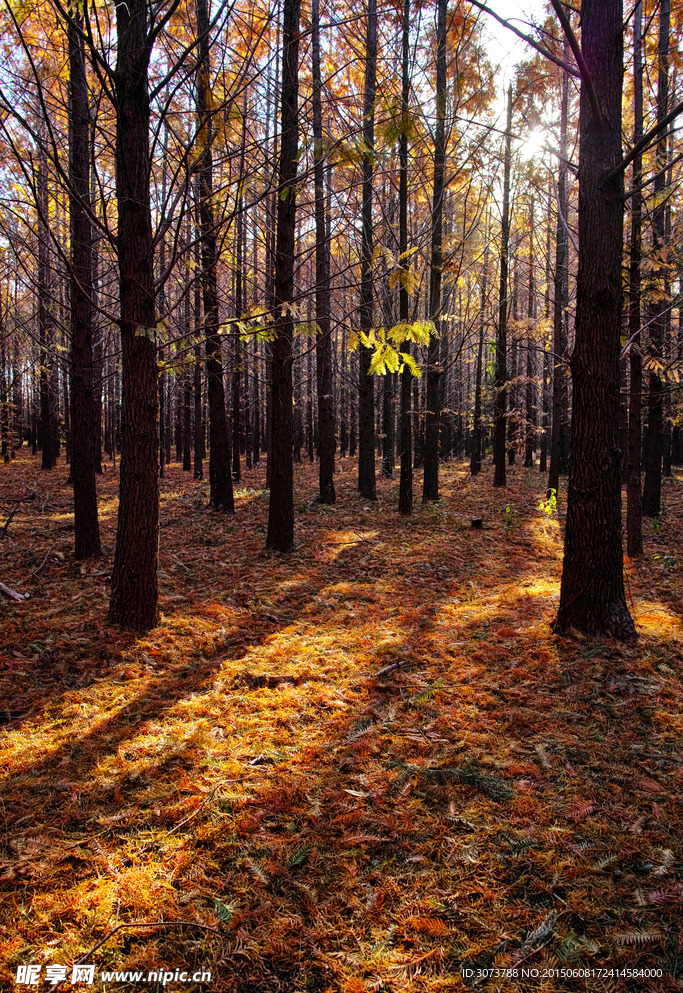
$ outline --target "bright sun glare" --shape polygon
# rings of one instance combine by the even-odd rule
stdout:
[[[539,157],[543,151],[547,138],[547,132],[541,128],[537,128],[532,130],[527,138],[522,144],[520,150],[522,159],[529,160]]]

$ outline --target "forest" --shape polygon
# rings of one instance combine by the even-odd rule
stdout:
[[[507,0],[2,0],[0,25],[0,989],[182,990],[217,993],[384,993],[460,991],[673,991],[683,983],[683,513],[683,294],[682,3],[670,0]]]

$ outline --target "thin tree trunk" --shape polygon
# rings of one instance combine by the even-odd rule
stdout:
[[[408,245],[408,220],[407,211],[408,189],[408,122],[410,82],[409,75],[409,32],[410,0],[404,0],[402,24],[402,75],[401,126],[399,138],[399,263],[407,278],[409,267],[407,255]],[[399,495],[398,510],[401,515],[412,515],[413,494],[412,431],[411,402],[412,378],[410,367],[406,361],[401,376],[400,412],[401,426],[401,441]],[[409,302],[406,279],[400,279],[399,292],[399,322],[407,326],[409,319]],[[408,339],[402,347],[409,357],[411,349]]]
[[[667,171],[668,136],[665,129],[660,135],[656,148],[656,173],[653,185],[652,236],[652,253],[657,267],[653,276],[653,283],[659,298],[652,303],[649,310],[650,357],[657,363],[662,362],[666,336],[668,304],[662,294],[667,278],[668,268],[664,260]],[[663,445],[663,412],[664,390],[659,370],[656,366],[651,368],[648,383],[648,414],[646,434],[644,439],[645,471],[642,500],[642,514],[652,518],[660,513]],[[668,91],[670,8],[670,0],[661,0],[660,9],[658,92],[657,97],[657,118],[659,123],[666,116],[668,107]]]
[[[363,145],[364,149],[362,168],[362,238],[360,306],[360,329],[367,333],[373,327],[373,301],[374,291],[372,267],[373,245],[373,216],[374,123],[375,113],[377,43],[377,17],[376,0],[368,0],[365,68]],[[358,490],[363,499],[374,501],[376,497],[374,408],[374,379],[369,373],[372,350],[361,345],[359,351],[359,427]],[[351,435],[354,449],[355,424],[352,420]]]
[[[202,403],[202,370],[200,333],[201,329],[201,285],[197,277],[201,269],[201,265],[199,241],[197,241],[194,249],[195,271],[194,302],[194,333],[195,337],[194,352],[194,371],[193,376],[194,398],[193,474],[195,480],[203,480],[204,434]]]
[[[447,0],[438,0],[436,88],[436,123],[434,139],[434,162],[433,185],[429,314],[434,326],[434,331],[430,337],[427,362],[425,442],[423,490],[423,502],[439,499],[438,469],[439,465],[440,392],[439,385],[441,374],[439,364],[441,316],[443,207],[444,189],[445,135],[446,101],[447,97],[446,82]]]
[[[56,453],[54,444],[53,373],[54,362],[52,351],[54,332],[54,324],[51,311],[50,288],[50,270],[47,222],[49,207],[47,164],[47,157],[42,146],[38,154],[39,161],[38,168],[37,190],[39,210],[38,231],[38,321],[40,352],[39,358],[40,366],[40,410],[38,430],[38,443],[42,456],[41,469],[46,470],[54,469],[56,460]]]
[[[470,472],[473,477],[481,471],[482,434],[481,427],[481,400],[482,366],[484,331],[483,313],[480,327],[477,353],[473,423],[473,430],[470,453]],[[484,276],[484,284],[482,288],[482,299],[485,294],[485,282],[486,276]]]
[[[532,339],[528,335],[526,345],[526,354],[525,415],[526,422],[525,441],[525,452],[524,467],[533,468],[536,436],[536,418],[534,404],[534,354],[532,346]],[[529,216],[529,252],[527,315],[530,329],[535,318],[534,241],[535,220],[534,215],[534,197],[532,192],[530,203]]]
[[[219,332],[219,311],[217,281],[217,253],[213,203],[212,121],[211,110],[212,103],[209,40],[209,22],[207,0],[196,0],[197,31],[199,39],[197,77],[197,114],[199,121],[199,134],[203,136],[199,174],[200,201],[199,206],[202,248],[202,287],[204,310],[205,342],[209,409],[209,466],[210,488],[209,505],[216,510],[234,514],[234,499],[230,460],[230,444],[226,412],[220,337]]]
[[[314,179],[316,242],[316,372],[318,407],[319,503],[333,504],[336,498],[334,484],[335,458],[334,408],[331,328],[330,315],[330,250],[325,212],[324,162],[323,147],[320,51],[319,0],[312,0],[312,29],[313,116],[314,150]]]
[[[9,402],[10,390],[7,375],[7,369],[4,326],[2,319],[2,300],[0,297],[0,410],[1,432],[1,453],[4,463],[10,462],[9,428]]]
[[[166,419],[168,415],[166,407],[167,379],[164,344],[165,336],[162,329],[159,339],[158,353],[160,369],[158,388],[159,392],[159,477],[164,478],[165,456],[165,433]],[[167,184],[168,130],[165,125],[163,133],[162,152],[162,184],[161,195],[162,203],[166,203]],[[157,311],[160,318],[166,319],[166,303],[165,286],[162,286],[159,291],[157,301]],[[166,239],[162,236],[159,247],[159,271],[163,274],[166,268]]]
[[[506,439],[506,420],[507,346],[508,272],[508,253],[510,226],[509,217],[512,127],[512,110],[513,106],[512,85],[509,85],[508,94],[504,171],[503,208],[501,233],[498,330],[496,343],[495,414],[494,443],[494,487],[506,486],[506,461],[505,457]]]

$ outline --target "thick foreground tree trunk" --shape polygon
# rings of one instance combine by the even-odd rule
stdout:
[[[641,469],[642,465],[642,364],[640,327],[641,308],[642,200],[642,193],[638,190],[631,199],[631,232],[629,286],[629,323],[628,330],[630,342],[629,362],[630,368],[630,383],[628,417],[627,502],[627,552],[632,559],[643,554]],[[642,139],[643,125],[642,46],[642,1],[638,0],[634,13],[634,146]],[[640,186],[642,179],[642,155],[636,155],[632,168],[632,183],[635,190]]]
[[[566,225],[568,218],[567,172],[568,138],[568,74],[564,71],[562,83],[560,138],[560,156],[556,194],[557,206],[555,268],[553,284],[553,331],[552,422],[550,446],[550,460],[547,493],[548,498],[554,492],[559,495],[559,477],[568,470],[564,463],[567,447],[565,415],[568,385],[563,359],[567,350],[567,323],[566,314],[569,290],[568,267],[569,249]],[[565,41],[563,55],[564,60],[569,60],[569,44]]]
[[[621,463],[618,439],[619,390],[619,362],[622,298],[623,185],[621,173],[609,176],[621,161],[621,108],[623,75],[622,0],[582,0],[582,50],[600,108],[599,120],[593,111],[586,81],[582,80],[580,110],[579,262],[577,283],[576,340],[571,362],[574,404],[565,544],[560,603],[555,631],[565,632],[572,628],[593,636],[611,635],[623,640],[635,638],[635,626],[627,608],[624,590],[621,532]]]
[[[280,161],[278,195],[274,293],[275,311],[275,338],[272,344],[272,430],[271,447],[272,457],[267,548],[282,552],[292,551],[294,542],[293,465],[292,355],[293,323],[291,304],[293,298],[296,204],[296,176],[298,149],[298,100],[299,0],[285,0],[283,15],[283,58]]]
[[[157,623],[158,493],[158,395],[156,349],[154,340],[155,306],[153,279],[153,244],[149,190],[150,163],[148,71],[151,47],[147,29],[147,5],[145,0],[131,0],[116,7],[118,43],[118,54],[115,78],[117,106],[116,167],[116,187],[118,206],[118,247],[122,356],[122,383],[120,491],[116,548],[109,613],[110,620],[131,629],[145,631]]]
[[[86,207],[89,197],[89,106],[83,41],[78,32],[80,17],[68,25],[71,117],[70,177],[71,181],[70,210],[72,261],[71,293],[71,398],[72,457],[71,468],[74,492],[75,557],[79,559],[101,555],[93,452],[94,430],[94,405],[92,327],[92,239],[91,226]]]

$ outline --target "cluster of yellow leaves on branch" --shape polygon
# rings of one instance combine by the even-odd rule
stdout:
[[[550,630],[560,588],[562,488],[556,515],[539,511],[539,473],[518,469],[504,495],[457,463],[444,468],[442,500],[403,520],[396,515],[397,480],[381,480],[376,505],[358,501],[354,460],[340,460],[335,508],[313,504],[317,467],[297,467],[297,552],[276,558],[263,551],[267,514],[263,466],[247,474],[232,519],[205,510],[207,487],[170,466],[163,481],[160,544],[161,624],[144,638],[120,633],[105,622],[116,517],[116,474],[108,471],[99,484],[105,558],[78,564],[71,554],[72,495],[62,466],[46,475],[25,455],[0,474],[0,505],[28,496],[0,543],[0,578],[32,598],[2,604],[0,939],[4,989],[21,963],[70,965],[88,953],[98,970],[211,970],[211,993],[499,990],[628,990],[633,980],[608,974],[586,980],[580,970],[661,969],[661,978],[638,979],[638,990],[674,991],[680,984],[683,809],[680,571],[675,555],[681,544],[681,478],[664,486],[671,513],[647,533],[645,559],[627,565],[629,591],[641,641],[636,645],[559,639]],[[474,985],[477,969],[536,969],[522,982],[503,973]],[[513,526],[506,526],[505,505],[516,508]],[[482,531],[469,527],[473,516],[484,516]]]

